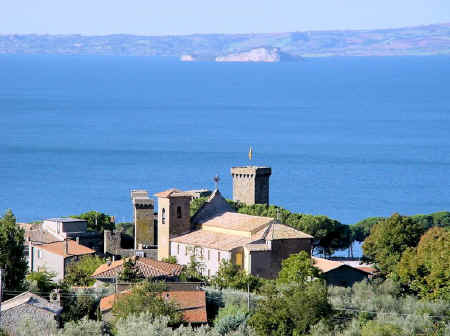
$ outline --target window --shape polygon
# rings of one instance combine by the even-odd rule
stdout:
[[[177,244],[177,255],[179,255],[180,251],[180,244]]]
[[[221,259],[220,252],[218,252],[218,261],[219,263]]]
[[[210,258],[210,251],[208,248],[207,253],[207,259],[209,262]]]
[[[164,207],[162,210],[162,224],[165,224],[166,216],[166,212]]]
[[[210,269],[208,269],[207,272],[208,277],[210,277]]]
[[[182,218],[182,211],[180,206],[178,206],[177,209],[177,218]]]
[[[187,245],[183,246],[185,247],[185,254],[187,257],[188,254],[188,250]]]
[[[42,258],[42,251],[40,249],[36,249],[38,250],[38,258]]]

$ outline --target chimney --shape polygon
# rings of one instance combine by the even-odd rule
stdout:
[[[65,239],[65,251],[64,249],[65,255],[66,255],[70,254],[68,253],[69,245],[69,240],[67,239]]]
[[[76,243],[79,244],[79,237],[77,235],[76,239]]]

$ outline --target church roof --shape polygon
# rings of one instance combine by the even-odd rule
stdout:
[[[230,234],[210,231],[198,230],[170,239],[171,243],[172,242],[180,243],[189,245],[198,246],[225,251],[230,251],[235,248],[243,246],[251,242],[253,239],[243,236]]]
[[[256,233],[254,237],[260,239],[272,240],[304,238],[311,239],[314,237],[310,235],[289,226],[283,224],[277,223],[272,223],[271,225]]]
[[[202,224],[202,228],[207,228],[211,227],[218,228],[226,230],[241,231],[253,233],[266,227],[273,222],[274,218],[267,217],[255,216],[232,212],[226,212],[216,216]]]

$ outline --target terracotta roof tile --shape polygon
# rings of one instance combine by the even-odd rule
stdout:
[[[193,323],[207,323],[206,298],[205,291],[167,291],[160,294],[165,298],[172,301],[178,305],[179,309],[183,314],[183,317],[186,322]],[[131,292],[128,290],[118,294],[113,294],[101,299],[100,304],[100,310],[103,312],[109,311],[113,306],[116,299],[123,295],[127,295]]]
[[[67,240],[68,248],[68,252],[66,255],[66,243],[65,241],[49,243],[47,244],[33,245],[34,247],[45,250],[53,254],[56,254],[64,257],[64,258],[76,255],[82,255],[91,254],[95,253],[95,251],[83,245],[79,244],[71,240]]]
[[[259,239],[265,239],[270,240],[285,239],[308,238],[310,239],[314,237],[310,235],[289,226],[283,224],[275,223],[257,232],[252,238]]]
[[[179,276],[183,268],[182,265],[166,263],[161,261],[154,260],[149,258],[136,258],[136,265],[145,278],[170,277],[174,277]],[[92,277],[100,279],[116,278],[123,268],[123,263],[126,259],[121,259],[110,264],[112,265],[104,264],[100,265],[97,269],[93,274]]]
[[[372,267],[367,267],[357,266],[359,267],[354,267],[356,268],[370,274],[373,274],[377,272],[377,269]]]
[[[237,235],[221,233],[209,231],[202,230],[198,230],[170,239],[171,242],[174,242],[198,246],[215,249],[226,251],[230,251],[237,247],[243,246],[253,241],[249,238]]]
[[[340,262],[321,258],[316,257],[312,257],[313,263],[314,266],[324,273],[328,272],[332,270],[340,267],[345,265],[345,264]]]
[[[274,219],[267,217],[255,216],[244,214],[232,212],[225,212],[208,220],[202,224],[202,227],[214,227],[223,229],[241,231],[250,232],[254,232],[272,223]]]

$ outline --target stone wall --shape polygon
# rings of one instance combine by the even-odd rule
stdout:
[[[16,328],[19,327],[21,321],[26,319],[30,319],[34,320],[37,324],[41,326],[44,331],[50,322],[50,321],[55,320],[55,316],[53,313],[43,309],[38,308],[28,304],[23,304],[16,307],[1,312],[1,321],[2,329],[7,331],[9,335],[13,336],[16,335]]]
[[[255,167],[251,166],[249,167],[235,167],[231,168],[231,172],[233,183],[233,200],[241,202],[248,205],[259,204],[269,204],[269,180],[271,173],[271,168],[267,167]]]

